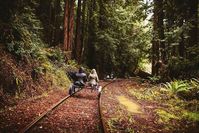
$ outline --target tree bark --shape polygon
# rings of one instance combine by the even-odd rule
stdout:
[[[105,29],[105,21],[104,17],[105,13],[105,9],[104,5],[103,0],[99,0],[99,15],[100,13],[99,20],[99,27],[101,30]]]
[[[185,3],[186,3],[186,0],[176,0],[172,2],[174,3],[173,8],[176,10],[174,11],[170,13],[173,14],[173,12],[175,12],[177,15],[176,22],[176,26],[181,27],[179,28],[183,28],[184,22],[186,15],[187,7]],[[186,58],[185,55],[185,43],[184,32],[185,32],[187,31],[183,31],[180,35],[179,46],[178,44],[177,51],[174,51],[174,55],[176,56],[180,56],[182,58]]]
[[[175,19],[174,15],[173,11],[174,13],[174,5],[175,7],[174,2],[173,0],[169,0],[164,2],[167,2],[163,4],[165,4],[165,9],[166,7],[165,12],[165,16],[167,21],[166,26],[166,27],[165,31],[168,32],[172,31],[174,27],[174,17]],[[172,41],[169,39],[167,39],[166,44],[165,44],[167,48],[167,60],[171,59],[169,58],[172,57],[174,53],[172,52],[174,51],[172,45],[171,46]],[[169,3],[169,4],[167,3],[168,1]]]
[[[189,21],[191,25],[190,27],[189,34],[188,32],[189,36],[188,42],[189,44],[188,48],[191,48],[195,46],[198,46],[198,0],[189,0],[188,3],[189,9],[188,9],[189,11],[187,15],[188,16],[188,20],[186,21]],[[191,52],[189,52],[188,57],[191,60],[197,55]]]
[[[154,9],[153,13],[154,11],[153,22],[153,30],[154,34],[152,42],[152,74],[155,75],[156,75],[157,71],[156,66],[157,59],[159,58],[159,54],[157,50],[157,48],[158,44],[156,40],[158,39],[156,39],[157,37],[157,32],[156,34],[157,26],[157,21],[156,23],[157,19],[157,9],[156,0],[154,0]]]
[[[164,64],[166,60],[166,54],[164,38],[164,27],[163,20],[164,16],[163,11],[163,0],[154,0],[154,12],[153,25],[154,35],[152,43],[152,74],[154,75],[158,75],[158,74],[159,69],[156,64],[160,61],[161,59]]]
[[[68,37],[69,28],[68,30],[69,25],[68,27],[69,23],[69,0],[65,0],[65,4],[64,19],[64,43],[63,47],[64,51],[68,51],[69,49],[69,45],[68,41],[69,35]]]
[[[81,63],[83,59],[84,47],[84,42],[86,34],[86,27],[87,29],[86,24],[86,8],[87,0],[83,0],[83,4],[82,7],[83,5],[82,10],[82,25],[81,23],[82,27],[81,36],[81,41],[82,47],[81,50],[82,48],[81,59]]]
[[[158,4],[157,2],[158,8],[158,18],[157,22],[158,28],[158,32],[159,42],[158,40],[160,47],[160,53],[162,62],[165,63],[166,61],[166,51],[165,42],[164,38],[165,40],[164,33],[164,25],[163,21],[164,17],[163,8],[163,0],[158,0]]]
[[[74,24],[74,9],[75,1],[73,0],[65,0],[65,4],[64,19],[64,44],[63,49],[66,51],[72,51],[73,34]]]
[[[69,9],[70,7],[69,12],[69,26],[68,24],[69,28],[68,26],[69,29],[68,36],[69,50],[72,50],[73,41],[74,31],[74,11],[75,1],[74,0],[70,0],[70,4],[68,5],[70,5]]]
[[[81,7],[82,3],[81,5],[81,0],[78,0],[77,15],[76,24],[76,28],[75,41],[75,45],[73,51],[74,51],[73,54],[75,60],[77,60],[77,61],[80,65],[81,60],[82,50],[81,35],[81,28],[82,30],[81,25],[81,13],[82,15],[81,11]]]
[[[97,27],[96,17],[95,19],[94,15],[94,11],[95,11],[97,7],[96,4],[96,0],[94,0],[90,2],[89,7],[89,16],[88,20],[89,18],[88,22],[89,20],[88,29],[88,39],[87,46],[88,44],[87,50],[88,48],[87,55],[87,65],[91,68],[96,68],[96,64],[95,62],[96,58],[95,47],[94,41],[96,37],[96,33],[95,31]]]
[[[56,0],[55,3],[56,1],[55,8],[55,12],[54,25],[55,29],[54,30],[54,45],[58,45],[60,42],[60,32],[61,34],[60,25],[61,25],[60,20],[60,16],[59,15],[61,12],[60,0]]]

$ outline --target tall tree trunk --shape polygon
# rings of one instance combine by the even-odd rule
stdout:
[[[49,5],[49,31],[48,42],[49,46],[51,46],[52,40],[52,29],[51,25],[52,21],[52,4],[50,0]]]
[[[73,36],[74,22],[74,4],[75,6],[74,2],[76,1],[72,0],[65,0],[65,4],[64,19],[64,44],[63,49],[66,51],[71,51],[72,49]]]
[[[198,45],[198,0],[189,0],[188,2],[189,10],[188,8],[189,12],[187,15],[188,15],[188,20],[190,23],[191,24],[190,29],[188,35],[189,33],[189,37],[188,41],[189,45],[188,48],[191,48]],[[197,54],[190,52],[189,52],[188,57],[191,61],[196,55]]]
[[[60,0],[56,0],[55,7],[55,15],[54,22],[55,26],[53,27],[55,27],[54,32],[54,45],[58,45],[60,42],[60,32],[61,34],[60,27],[61,23],[60,22],[60,16],[59,15],[61,12]]]
[[[75,45],[73,51],[74,51],[73,54],[75,61],[76,59],[79,64],[81,61],[82,50],[81,35],[81,0],[78,0],[77,15],[76,24],[76,28],[75,41]]]
[[[70,4],[68,5],[70,5],[69,10],[69,23],[68,27],[69,25],[68,30],[69,28],[68,36],[69,50],[72,50],[73,41],[74,31],[74,14],[75,0],[70,0]]]
[[[184,33],[182,32],[180,36],[179,49],[178,47],[179,52],[179,56],[183,58],[184,58],[185,54],[184,56],[185,50],[184,37]],[[183,26],[183,17],[181,17],[181,19],[179,21],[179,25],[180,27]]]
[[[85,2],[85,23],[84,21],[85,24],[84,29],[85,31],[83,35],[84,40],[83,41],[84,48],[82,52],[83,52],[82,56],[82,60],[83,62],[87,62],[88,60],[87,61],[88,53],[88,46],[89,40],[88,42],[89,36],[89,31],[90,17],[88,16],[90,16],[89,12],[90,14],[89,8],[90,10],[90,2],[91,1],[87,0]]]
[[[158,70],[157,65],[156,65],[160,58],[160,47],[161,49],[161,58],[164,62],[166,58],[165,55],[166,57],[165,50],[165,45],[163,41],[162,41],[164,38],[164,33],[163,16],[163,0],[154,0],[154,15],[153,26],[154,34],[152,48],[152,74],[154,75],[158,75]]]
[[[167,21],[166,26],[166,27],[165,31],[168,32],[173,31],[174,25],[174,20],[175,16],[174,18],[174,12],[173,14],[174,10],[175,7],[174,2],[173,0],[167,0],[169,1],[165,1],[165,3],[164,3],[166,8],[165,11],[165,16]],[[167,39],[166,42],[166,44],[165,44],[167,48],[167,53],[166,51],[167,59],[168,61],[172,55],[173,57],[174,53],[174,49],[171,44],[173,42],[169,39]]]
[[[94,0],[90,2],[89,7],[89,18],[88,22],[89,20],[88,29],[88,39],[87,46],[88,44],[87,50],[88,48],[87,55],[87,65],[91,68],[96,68],[96,65],[95,60],[96,62],[95,45],[94,47],[95,43],[94,42],[96,38],[96,32],[95,32],[97,27],[95,15],[94,17],[94,11],[98,9],[95,8],[97,8],[96,3],[97,5],[96,0]]]
[[[108,23],[107,19],[107,15],[106,17],[107,14],[105,4],[109,4],[107,3],[111,1],[103,0],[99,0],[99,28],[101,31],[105,31],[108,27],[107,24],[108,26],[107,21]],[[97,56],[99,56],[99,57],[97,61],[97,64],[99,64],[98,68],[97,66],[99,73],[100,71],[100,76],[102,77],[106,76],[104,75],[105,73],[105,69],[106,71],[109,70],[105,67],[107,66],[105,59],[104,59],[106,55],[102,54]]]
[[[105,28],[105,9],[104,5],[103,0],[99,0],[99,16],[100,14],[99,19],[99,28],[102,30],[106,29]]]
[[[164,64],[166,61],[166,51],[165,42],[164,38],[165,40],[164,33],[164,25],[163,21],[164,17],[163,8],[163,0],[158,0],[158,10],[159,8],[158,13],[158,23],[157,21],[158,27],[158,35],[159,39],[160,51],[161,59]]]
[[[176,26],[181,27],[179,28],[183,28],[183,27],[185,16],[186,11],[185,0],[176,0],[172,2],[174,3],[173,8],[176,10],[172,12],[170,13],[173,14],[174,14],[174,12],[177,14],[176,21]],[[185,54],[184,55],[185,51],[185,47],[184,36],[184,32],[181,32],[179,40],[179,44],[177,50],[176,52],[175,50],[175,56],[179,56],[183,58],[184,58]]]
[[[56,15],[56,11],[55,4],[56,6],[56,1],[51,1],[51,21],[50,25],[51,31],[50,42],[50,46],[53,46],[55,42],[55,27]]]
[[[82,48],[81,61],[83,60],[84,46],[84,42],[86,34],[86,27],[87,29],[86,24],[86,8],[87,0],[83,0],[82,15],[82,25],[81,23],[82,27],[81,36],[81,42],[82,46],[81,50]]]
[[[64,11],[65,9],[64,14],[64,43],[63,47],[64,51],[69,51],[70,50],[69,47],[68,38],[70,37],[68,36],[69,28],[68,30],[69,25],[68,27],[69,23],[69,1],[71,0],[65,0],[65,7]]]

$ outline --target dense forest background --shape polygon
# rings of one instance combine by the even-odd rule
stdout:
[[[137,70],[141,70],[145,71],[146,65],[152,63],[152,77],[158,77],[163,81],[167,81],[176,78],[186,79],[192,77],[197,77],[199,73],[199,56],[198,33],[198,0],[130,0],[37,0],[5,0],[7,1],[0,0],[0,41],[1,49],[0,72],[1,86],[2,90],[7,91],[14,90],[21,91],[21,88],[36,88],[48,85],[49,86],[54,84],[66,87],[68,82],[65,72],[72,70],[79,65],[83,65],[87,68],[96,68],[99,73],[100,77],[104,77],[104,75],[112,73],[118,77],[127,77],[136,75]],[[30,82],[35,85],[30,86]]]

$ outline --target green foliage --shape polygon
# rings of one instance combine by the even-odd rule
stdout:
[[[44,39],[46,34],[52,34],[49,32],[45,32],[45,26],[42,22],[40,17],[45,18],[45,24],[49,24],[47,21],[51,19],[52,16],[44,16],[47,15],[43,12],[39,11],[39,7],[42,2],[35,0],[19,2],[18,0],[14,1],[8,0],[9,2],[13,2],[13,5],[16,5],[16,10],[12,10],[9,6],[5,8],[11,9],[10,10],[9,22],[2,21],[0,15],[0,43],[4,44],[9,52],[15,57],[17,61],[20,60],[24,65],[23,59],[27,59],[24,61],[28,61],[28,66],[30,69],[27,73],[25,69],[25,73],[29,74],[31,72],[31,76],[35,83],[33,86],[38,84],[37,82],[41,81],[46,80],[46,83],[52,83],[48,86],[56,86],[56,88],[63,88],[65,89],[69,87],[70,82],[66,74],[65,68],[69,67],[65,65],[65,54],[61,50],[61,49],[56,47],[46,48],[47,46]],[[16,76],[13,81],[16,86],[16,97],[20,97],[23,92],[22,92],[25,86],[26,85],[22,86],[23,81],[32,84],[26,77],[22,77]],[[53,27],[47,29],[55,29],[54,24]],[[50,1],[46,1],[43,3],[50,3]],[[56,1],[51,1],[52,4]],[[41,82],[42,86],[45,83]],[[41,10],[45,9],[43,6]],[[57,19],[56,24],[59,23]],[[61,14],[57,14],[58,17]],[[55,5],[50,5],[54,7]],[[33,69],[31,70],[31,65]],[[49,15],[49,12],[46,13]],[[62,22],[62,19],[59,20]],[[40,86],[37,87],[40,88]],[[63,5],[63,0],[62,3]],[[0,7],[1,9],[1,4]],[[33,85],[28,85],[31,86]],[[44,88],[47,89],[49,88]]]
[[[171,122],[169,121],[173,119],[178,120],[180,119],[180,117],[175,115],[175,114],[167,112],[167,111],[160,109],[156,109],[158,110],[155,110],[159,117],[159,118],[158,122],[161,123],[165,123],[163,124],[167,123]]]
[[[64,62],[64,58],[65,58],[63,53],[61,49],[59,48],[53,48],[49,49],[47,54],[49,55],[47,55],[49,59],[50,58],[52,61],[56,62],[54,61],[59,62]]]
[[[198,99],[199,101],[199,80],[194,78],[192,79],[191,79],[189,83],[190,87],[190,91],[189,96],[188,94],[189,99]]]
[[[22,77],[18,76],[14,73],[14,84],[15,86],[13,87],[16,87],[15,94],[16,97],[19,97],[20,96],[22,91],[21,88],[21,87],[23,83],[23,81]]]
[[[199,92],[199,80],[195,78],[194,78],[190,80],[190,84],[192,89],[197,89]]]
[[[92,37],[92,42],[95,47],[96,55],[96,60],[94,63],[98,65],[99,69],[107,73],[115,71],[116,75],[125,77],[123,76],[131,75],[138,66],[141,61],[149,56],[150,41],[151,37],[150,27],[150,23],[146,24],[146,5],[143,3],[138,4],[138,2],[130,2],[124,3],[124,1],[116,2],[111,3],[109,2],[104,2],[103,4],[99,4],[99,13],[96,13],[96,19],[101,18],[97,24],[97,22],[93,23],[93,27],[99,25],[99,28],[95,28],[95,32],[98,34],[90,34]],[[104,14],[100,13],[104,11]],[[114,4],[114,6],[110,5]]]
[[[44,68],[40,66],[37,67],[36,68],[35,66],[34,71],[39,74],[45,74],[43,72],[45,71],[43,70]]]
[[[130,94],[134,96],[135,97],[137,98],[135,99],[142,100],[153,101],[164,100],[169,99],[171,96],[168,92],[167,90],[164,90],[157,87],[154,87],[149,89],[147,88],[141,88],[138,90],[132,88],[129,90]]]
[[[139,100],[153,100],[153,97],[155,97],[155,94],[150,93],[153,91],[148,91],[145,89],[140,89],[139,91],[135,91],[132,89],[130,89],[129,93],[130,91],[130,95],[131,94]]]
[[[148,77],[151,83],[158,83],[158,81],[162,78],[159,76],[151,76],[153,77]]]
[[[53,64],[47,61],[42,63],[41,64],[41,68],[42,66],[44,70],[47,71],[51,72],[53,69]]]
[[[64,70],[62,69],[54,69],[53,72],[49,73],[47,73],[48,78],[52,81],[52,85],[62,87],[64,89],[68,89],[70,84],[70,81],[67,76]]]
[[[16,42],[14,43],[13,41],[12,43],[8,43],[7,46],[8,51],[12,53],[16,54],[16,56],[21,57],[26,54],[26,52],[22,45],[21,46],[20,42]]]
[[[164,85],[168,90],[174,94],[180,93],[181,92],[185,92],[190,90],[189,85],[186,81],[178,80],[174,80],[176,81],[173,81],[169,83],[168,82],[165,84]]]
[[[190,61],[191,60],[180,58],[182,57],[172,57],[169,61],[169,67],[170,75],[171,77],[184,79],[190,77],[188,78],[196,77],[194,76],[198,75],[199,71],[198,69],[199,65],[199,60],[197,59],[195,59],[199,57],[196,57],[196,58]]]
[[[113,118],[109,120],[108,123],[109,128],[111,131],[112,133],[114,130],[115,126],[114,126],[119,120],[119,118]]]
[[[192,78],[194,79],[189,80],[191,81],[183,80],[176,80],[169,83],[167,82],[168,83],[164,84],[165,88],[167,88],[171,93],[175,94],[181,98],[186,99],[198,99],[199,93],[199,83],[198,79]]]
[[[111,67],[110,69],[111,65],[112,67],[116,66],[116,44],[118,43],[116,39],[112,37],[112,35],[107,32],[103,31],[101,31],[97,33],[98,39],[95,47],[96,49],[98,60],[98,62],[101,62],[102,59],[104,62],[104,64],[106,64],[105,68],[109,70],[110,71],[111,71]]]
[[[197,42],[198,35],[193,32],[197,32],[198,27],[197,26],[197,20],[198,18],[197,13],[197,9],[198,1],[193,1],[196,3],[191,3],[188,1],[178,1],[168,0],[163,2],[164,14],[165,14],[163,19],[164,23],[164,40],[166,48],[165,50],[167,54],[167,59],[169,66],[170,73],[170,77],[174,78],[178,78],[185,79],[191,78],[199,74],[199,69],[198,71],[199,65],[199,54],[198,40]]]
[[[183,100],[175,95],[174,93],[169,93],[171,92],[167,89],[163,88],[160,86],[148,87],[144,88],[129,88],[129,91],[131,95],[142,103],[148,103],[146,104],[148,105],[143,107],[152,110],[155,114],[155,118],[154,122],[160,124],[164,124],[164,128],[167,130],[171,131],[175,130],[182,129],[182,127],[178,127],[178,123],[184,122],[187,121],[190,123],[194,123],[194,124],[199,121],[199,101],[197,100]],[[183,83],[175,83],[178,84],[185,84]],[[180,85],[175,85],[178,86]]]
[[[7,24],[3,23],[4,26],[8,27],[8,29],[4,29],[4,27],[0,27],[3,33],[2,32],[1,39],[2,37],[1,41],[6,44],[8,51],[14,54],[21,59],[25,57],[30,57],[30,56],[34,58],[34,57],[38,56],[40,51],[40,47],[42,47],[45,45],[44,44],[41,39],[42,35],[42,28],[43,30],[41,23],[37,17],[35,13],[35,9],[29,6],[24,6],[21,10],[21,12],[16,12],[15,16],[12,17],[12,21],[11,22]]]
[[[184,117],[188,118],[190,120],[195,121],[199,121],[199,112],[185,112],[184,115]]]
[[[74,60],[68,60],[67,64],[71,66],[76,66],[74,67],[78,66],[77,62]]]

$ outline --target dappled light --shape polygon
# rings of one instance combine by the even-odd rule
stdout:
[[[0,132],[5,133],[11,133],[16,132],[23,133],[27,132],[33,133],[37,132],[42,133],[50,132],[61,133],[98,133],[173,133],[197,133],[199,129],[199,37],[198,32],[199,4],[199,0],[0,0]]]
[[[136,113],[141,114],[142,113],[141,108],[138,103],[135,102],[129,99],[124,96],[118,96],[117,99],[118,99],[120,104],[123,106],[129,111],[133,113]]]

